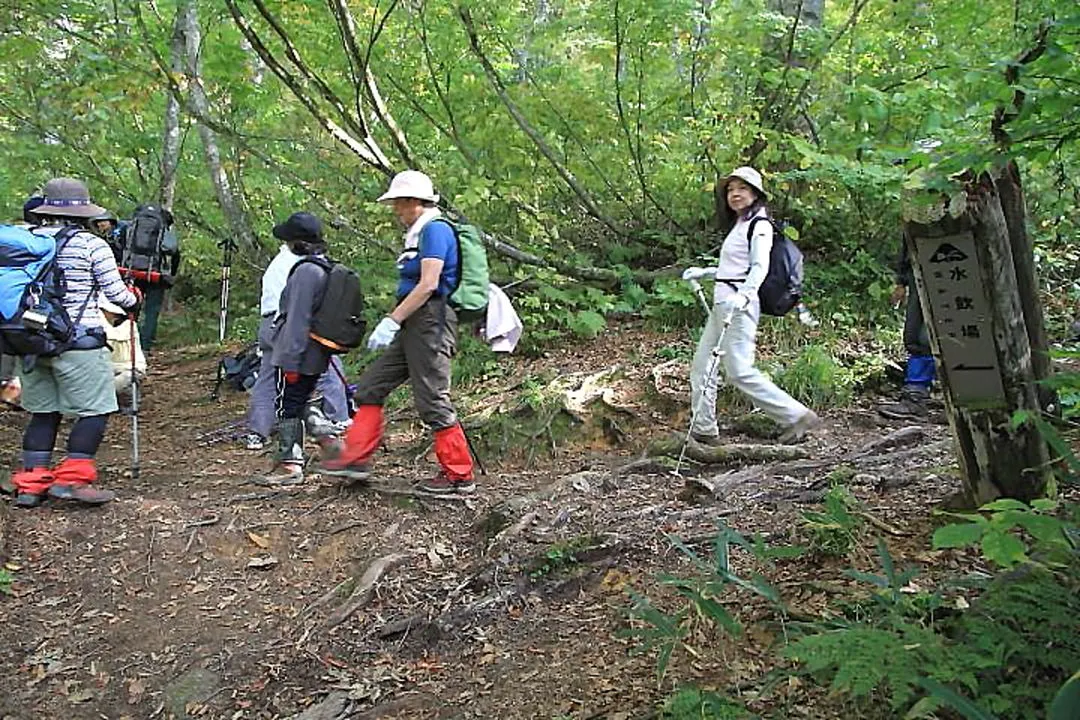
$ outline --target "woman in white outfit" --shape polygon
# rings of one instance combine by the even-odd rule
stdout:
[[[750,398],[754,404],[782,426],[781,442],[797,442],[821,422],[817,414],[787,394],[755,367],[756,332],[760,316],[758,289],[767,275],[774,228],[768,220],[767,198],[760,173],[751,167],[739,167],[724,182],[729,231],[722,244],[719,263],[715,268],[689,268],[682,274],[685,280],[715,277],[714,303],[694,356],[691,373],[691,399],[694,415],[691,436],[700,443],[718,444],[719,434],[716,413],[717,372],[722,368],[725,380]],[[713,350],[719,341],[721,354],[719,362],[713,362]],[[753,237],[747,237],[754,218],[763,219],[753,224]]]

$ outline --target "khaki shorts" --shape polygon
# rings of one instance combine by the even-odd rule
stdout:
[[[56,357],[38,357],[31,372],[24,372],[18,363],[18,373],[22,383],[21,406],[31,413],[48,413],[57,412],[70,416],[82,417],[109,414],[118,410],[114,384],[110,349],[105,347],[92,350],[70,350]]]

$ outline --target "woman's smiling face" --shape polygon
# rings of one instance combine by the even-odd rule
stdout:
[[[739,216],[752,206],[756,198],[756,192],[749,184],[738,178],[733,178],[728,181],[726,192],[727,202],[730,208]]]

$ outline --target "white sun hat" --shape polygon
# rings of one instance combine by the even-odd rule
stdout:
[[[422,172],[413,170],[407,170],[398,173],[393,177],[389,189],[376,200],[380,203],[400,198],[413,198],[434,203],[439,202],[439,195],[435,193],[431,178]]]

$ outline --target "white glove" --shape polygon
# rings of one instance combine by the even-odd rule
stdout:
[[[688,267],[682,274],[682,279],[685,281],[692,281],[710,277],[714,275],[716,269],[712,268]]]
[[[389,316],[383,318],[369,337],[367,344],[368,350],[377,350],[389,346],[400,329],[400,325]]]
[[[736,293],[736,294],[728,297],[723,300],[723,304],[727,307],[730,313],[734,314],[734,313],[746,310],[750,303],[750,299],[746,294],[740,293]]]

